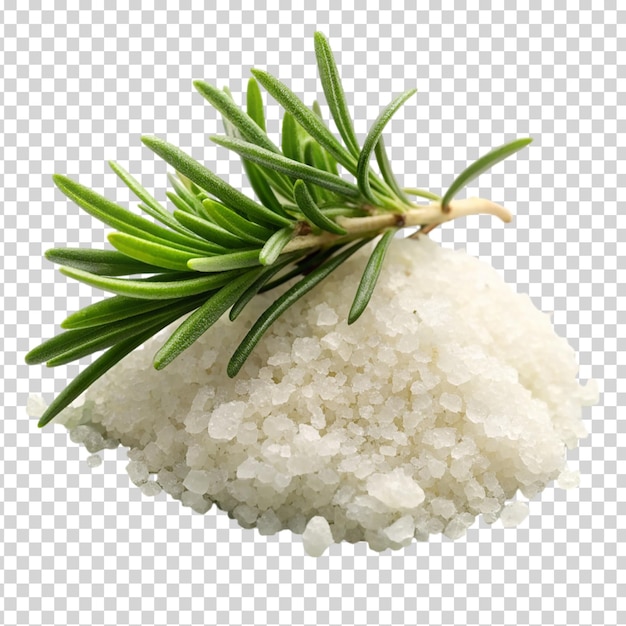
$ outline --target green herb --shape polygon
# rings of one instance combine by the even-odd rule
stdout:
[[[374,291],[390,242],[402,227],[418,227],[423,235],[441,223],[469,214],[488,213],[509,221],[510,215],[502,206],[480,199],[453,200],[454,196],[475,177],[528,144],[532,139],[518,139],[486,154],[462,172],[442,196],[427,190],[401,187],[392,171],[383,140],[384,127],[415,90],[399,95],[378,115],[360,148],[333,55],[324,34],[315,33],[315,50],[323,91],[340,139],[330,129],[316,100],[311,108],[278,79],[256,68],[247,88],[245,109],[238,106],[227,88],[222,89],[198,80],[193,85],[222,115],[226,136],[212,136],[213,142],[240,155],[257,201],[234,188],[180,149],[157,137],[141,137],[144,144],[174,168],[176,175],[169,177],[173,189],[166,194],[175,209],[169,211],[118,163],[109,162],[112,169],[140,201],[139,208],[155,221],[142,217],[61,174],[52,177],[59,190],[86,211],[115,230],[108,238],[115,250],[56,248],[46,252],[47,259],[60,264],[63,274],[116,295],[70,314],[61,325],[66,331],[35,348],[25,357],[28,364],[60,365],[106,349],[51,404],[38,423],[45,426],[106,371],[165,326],[189,314],[155,355],[154,366],[161,370],[228,312],[232,321],[256,295],[294,281],[258,319],[234,353],[226,371],[234,377],[265,332],[283,312],[323,280],[364,245],[381,235],[366,263],[347,322],[354,323],[365,310]],[[259,84],[285,109],[279,143],[275,143],[266,133],[263,99]],[[428,204],[414,204],[409,195],[432,201]],[[376,157],[379,173],[372,169],[372,156]]]
[[[369,259],[363,274],[348,317],[348,325],[356,322],[367,306],[371,298],[377,281],[380,274],[385,256],[391,242],[398,229],[389,229],[382,235]]]

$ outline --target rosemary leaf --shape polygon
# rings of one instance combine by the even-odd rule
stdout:
[[[307,255],[298,260],[290,270],[281,275],[273,281],[266,283],[259,291],[260,294],[271,290],[287,282],[293,278],[301,274],[306,275],[319,266],[328,258],[345,246],[345,242],[334,246],[315,250]]]
[[[114,276],[160,272],[165,271],[161,267],[137,261],[115,250],[105,250],[82,248],[58,248],[45,251],[45,258],[54,263],[100,275]]]
[[[164,308],[123,319],[111,324],[90,328],[69,330],[48,340],[27,354],[26,359],[27,363],[32,364],[45,362],[49,368],[63,365],[103,349],[137,334],[149,326],[164,322],[173,321],[201,304],[204,299],[197,297],[188,298]]]
[[[369,177],[370,161],[371,155],[375,148],[386,125],[395,113],[406,101],[410,97],[416,93],[417,89],[411,89],[395,98],[381,113],[372,126],[367,136],[358,160],[356,175],[359,189],[369,200],[375,203],[378,202],[371,190]]]
[[[316,142],[316,144],[323,157],[322,163],[323,161],[325,165],[322,169],[328,171],[337,175],[339,175],[338,169],[337,162],[331,154],[325,150],[324,150]],[[324,122],[320,106],[317,100],[313,102],[312,108],[313,112]]]
[[[117,250],[134,259],[150,264],[158,265],[164,268],[179,270],[187,270],[187,261],[193,258],[204,256],[201,251],[194,253],[171,247],[145,239],[124,233],[112,233],[107,236],[109,241]]]
[[[203,205],[205,212],[212,221],[234,235],[248,242],[256,244],[264,244],[268,237],[270,237],[273,231],[248,220],[231,209],[220,203],[210,199],[203,200]]]
[[[310,161],[307,160],[308,164],[319,169],[330,173],[338,177],[338,175],[335,162],[331,155],[321,148],[321,146],[314,141],[309,142],[311,152]]]
[[[197,214],[202,211],[202,206],[201,202],[188,188],[183,185],[181,181],[171,174],[168,174],[168,178],[177,196],[187,204],[192,213]]]
[[[139,208],[158,221],[176,231],[188,237],[196,238],[204,245],[206,244],[191,231],[181,226],[167,210],[144,188],[139,183],[136,179],[116,162],[109,161],[110,167],[141,201],[139,204]]]
[[[277,190],[279,194],[288,200],[292,200],[293,194],[291,187],[288,191],[282,186],[276,185],[274,181],[269,179],[267,175],[268,170],[246,159],[241,159],[250,184],[256,195],[262,203],[262,204],[278,214],[288,218],[289,217],[274,193],[273,188]]]
[[[344,93],[336,64],[329,44],[325,36],[319,30],[314,36],[316,57],[321,81],[328,105],[339,132],[351,154],[357,159],[360,152],[359,144],[354,131],[352,120],[348,111]]]
[[[189,347],[221,317],[243,294],[258,277],[263,268],[258,268],[246,272],[223,287],[181,323],[157,353],[154,359],[154,367],[158,370],[163,369],[181,353]]]
[[[197,238],[195,234],[183,227],[174,219],[169,211],[166,211],[168,217],[167,218],[157,213],[153,208],[141,202],[137,206],[143,211],[157,220],[166,225],[175,231],[188,237]],[[199,239],[197,241],[198,245],[203,245],[206,243]]]
[[[189,268],[199,272],[224,272],[228,270],[252,267],[256,266],[260,264],[259,255],[262,249],[258,248],[256,249],[239,251],[210,257],[190,259],[188,263]]]
[[[238,107],[229,95],[223,91],[203,81],[196,80],[193,84],[200,94],[237,129],[238,129],[244,139],[273,152],[279,152],[278,148],[269,138],[265,132],[256,122],[251,116]]]
[[[441,197],[429,191],[420,189],[412,188],[402,188],[406,195],[407,194],[432,200],[436,202],[441,201]]]
[[[229,207],[235,207],[243,212],[253,221],[263,224],[274,224],[282,227],[291,224],[290,220],[253,201],[241,192],[231,186],[178,148],[156,137],[143,136],[142,141],[145,145],[201,188],[213,194]]]
[[[143,203],[152,210],[151,215],[166,225],[171,225],[171,215],[130,173],[117,163],[113,161],[108,162],[110,167],[114,172]]]
[[[292,184],[289,178],[278,172],[266,169],[242,158],[242,162],[247,175],[256,194],[263,204],[280,215],[288,217],[275,197],[272,188],[276,189],[284,198],[292,198]],[[246,139],[247,135],[237,126],[232,123],[226,116],[222,115],[226,136],[242,139]],[[230,101],[230,106],[238,109],[228,88],[224,86],[224,92]],[[278,148],[271,141],[269,149],[278,152]],[[241,110],[240,114],[245,115]]]
[[[259,127],[262,131],[266,132],[266,126],[263,101],[261,92],[257,82],[254,77],[250,77],[247,84],[246,103],[247,113],[250,117]]]
[[[309,166],[313,167],[312,162],[312,152],[311,147],[316,143],[310,136],[304,141],[303,148],[303,163]],[[323,190],[319,186],[312,184],[308,189],[310,195],[312,199],[316,204],[325,202],[326,200],[322,193]]]
[[[61,267],[60,272],[67,276],[89,285],[109,292],[134,298],[149,299],[172,299],[196,295],[222,286],[234,278],[239,272],[225,272],[220,274],[208,276],[199,276],[189,279],[167,280],[156,282],[139,279],[126,279],[101,276],[69,267]],[[217,259],[222,257],[213,257]]]
[[[328,164],[324,156],[325,152],[315,141],[311,139],[305,143],[304,155],[306,164],[318,170],[329,172]],[[316,187],[315,192],[315,199],[321,203],[326,203],[337,199],[337,195],[331,191],[323,187]]]
[[[314,100],[311,106],[311,109],[315,115],[317,115],[318,118],[324,122],[324,118],[321,109],[321,107],[318,100]]]
[[[369,303],[382,268],[383,262],[389,246],[397,231],[395,228],[386,231],[378,242],[369,258],[358,287],[348,317],[348,324],[354,323],[361,315]]]
[[[176,193],[171,191],[166,191],[166,197],[171,201],[177,211],[184,212],[191,215],[197,215],[196,211]]]
[[[251,72],[262,85],[305,130],[340,163],[350,171],[355,171],[356,158],[344,148],[325,125],[289,88],[267,72],[253,68]]]
[[[174,216],[180,223],[206,240],[217,246],[221,247],[221,253],[228,252],[229,249],[234,248],[249,247],[249,243],[213,222],[198,216],[181,211],[175,209]]]
[[[378,165],[384,180],[398,197],[405,202],[409,204],[409,201],[402,189],[397,182],[396,178],[392,170],[385,146],[382,133],[375,147],[375,154]]]
[[[232,322],[238,317],[245,307],[273,277],[285,267],[294,261],[297,254],[285,255],[286,258],[279,261],[270,266],[265,267],[254,282],[242,294],[232,307],[229,313],[229,318]]]
[[[304,162],[303,144],[307,134],[288,111],[284,113],[281,131],[281,145],[284,156],[292,160],[300,162]]]
[[[277,260],[286,244],[294,237],[294,230],[292,226],[276,231],[268,240],[260,252],[258,258],[259,262],[263,265],[271,265]]]
[[[348,217],[352,218],[357,217],[365,217],[368,215],[367,211],[357,207],[341,206],[335,206],[331,204],[327,206],[320,206],[320,210],[324,216],[331,218],[340,217]]]
[[[314,225],[325,231],[340,235],[345,235],[347,231],[340,226],[321,211],[315,202],[303,180],[297,180],[294,189],[294,193],[298,207],[306,218]]]
[[[256,165],[244,159],[244,167],[251,185],[260,201],[266,206],[279,214],[286,215],[280,203],[272,190],[271,184],[263,174],[264,171]],[[247,87],[246,98],[247,113],[265,133],[266,127],[264,109],[261,92],[257,82],[254,77],[250,77]]]
[[[532,138],[518,139],[494,149],[480,158],[467,168],[457,177],[444,195],[441,201],[441,206],[445,209],[453,198],[463,187],[486,171],[486,170],[520,150],[532,142]]]
[[[211,140],[220,145],[232,150],[249,159],[268,167],[284,173],[293,178],[301,178],[307,181],[336,192],[343,196],[355,198],[359,196],[359,189],[354,185],[335,175],[295,161],[278,154],[273,153],[247,142],[222,136],[210,136]]]
[[[312,289],[372,238],[364,238],[331,258],[318,267],[288,290],[269,306],[255,323],[233,354],[227,368],[228,375],[232,378],[237,374],[263,335],[273,323],[277,319],[292,305]]]
[[[111,323],[150,311],[169,306],[171,303],[167,300],[147,300],[134,298],[126,296],[113,296],[85,307],[68,316],[60,325],[63,329],[91,328]]]

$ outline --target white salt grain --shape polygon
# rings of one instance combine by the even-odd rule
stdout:
[[[272,535],[278,533],[282,528],[282,523],[274,511],[268,508],[257,520],[257,529],[261,535]]]
[[[198,470],[191,470],[187,475],[182,485],[191,492],[197,494],[202,495],[207,492],[209,485],[209,477],[206,471]]]
[[[323,517],[319,516],[315,516],[309,520],[302,535],[303,546],[309,556],[320,557],[333,542],[332,534],[327,520]]]
[[[211,415],[208,426],[209,435],[214,439],[224,441],[231,441],[236,435],[246,407],[246,403],[239,401],[235,401],[220,405],[215,409]]]
[[[412,539],[415,529],[415,523],[413,517],[410,515],[405,515],[384,530],[383,532],[389,540],[395,543],[403,543],[408,540]]]
[[[504,527],[507,528],[515,527],[522,523],[525,520],[529,513],[528,505],[526,503],[517,501],[505,506],[500,515],[500,519]]]
[[[38,419],[42,417],[47,408],[42,396],[38,394],[33,394],[28,398],[26,407],[27,415],[30,417]]]
[[[566,469],[562,471],[557,480],[557,483],[560,488],[567,489],[571,489],[579,486],[580,482],[580,475],[578,471],[568,470],[570,469]]]
[[[465,535],[468,527],[460,518],[453,518],[445,527],[443,530],[443,534],[451,540],[455,540],[460,538]]]
[[[250,525],[254,524],[256,522],[258,515],[258,510],[244,503],[239,505],[234,509],[233,513],[238,521],[245,524]]]
[[[378,473],[370,476],[367,481],[367,490],[370,495],[383,504],[389,509],[396,510],[404,510],[413,509],[421,504],[424,500],[425,496],[424,492],[418,484],[401,470],[396,469],[386,474]]]
[[[585,433],[580,408],[597,400],[596,385],[579,386],[575,353],[527,296],[515,294],[492,268],[460,252],[444,249],[424,238],[393,241],[368,309],[355,325],[346,325],[346,288],[361,272],[368,250],[358,253],[273,323],[238,376],[231,380],[226,373],[226,360],[243,334],[279,292],[255,297],[234,324],[222,319],[169,366],[167,374],[155,371],[150,360],[168,334],[157,337],[116,365],[58,418],[70,429],[70,438],[94,452],[120,444],[129,448],[128,476],[149,496],[161,489],[194,510],[206,514],[213,501],[247,528],[256,525],[263,535],[286,529],[301,534],[308,553],[321,554],[334,541],[367,541],[373,549],[397,548],[415,537],[421,540],[442,532],[449,538],[461,537],[479,514],[489,523],[518,524],[529,513],[526,504],[506,502],[518,490],[529,498],[555,479],[564,488],[576,485],[576,474],[565,469],[566,453]],[[42,399],[29,400],[28,412],[38,417],[44,410]]]
[[[148,480],[149,474],[148,470],[145,464],[138,461],[131,461],[126,465],[126,470],[128,474],[130,479],[134,484],[139,485],[144,482]]]
[[[438,400],[443,408],[452,412],[457,413],[461,411],[462,405],[462,400],[460,396],[456,394],[445,392],[443,392]]]
[[[319,344],[319,341],[311,337],[299,337],[294,340],[292,348],[292,354],[296,363],[308,363],[318,358],[321,352],[321,348]]]
[[[212,504],[211,502],[205,499],[201,495],[188,491],[182,492],[181,500],[182,504],[193,509],[195,512],[203,514],[207,512],[211,508]]]
[[[456,512],[456,508],[454,502],[445,498],[439,497],[431,500],[431,508],[434,514],[443,518],[448,519],[452,517]]]
[[[200,389],[194,399],[185,420],[185,425],[188,432],[195,434],[202,432],[207,429],[210,413],[206,408],[215,395],[215,389]]]
[[[325,304],[322,304],[317,307],[317,318],[316,322],[318,326],[331,326],[335,325],[338,321],[338,317],[335,311],[329,307]]]
[[[148,481],[143,483],[139,486],[143,494],[148,497],[154,497],[160,493],[162,489],[161,485],[155,481]]]
[[[590,379],[585,385],[581,387],[580,397],[583,404],[583,406],[590,406],[594,405],[598,402],[599,398],[599,389],[597,381]]]
[[[101,465],[102,464],[102,460],[101,456],[97,454],[94,454],[89,456],[86,460],[87,464],[90,468],[95,468]]]

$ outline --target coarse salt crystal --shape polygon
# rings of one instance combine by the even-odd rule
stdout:
[[[434,514],[448,519],[452,517],[456,512],[456,507],[453,501],[449,500],[445,498],[435,498],[430,502],[432,510]]]
[[[236,436],[244,414],[246,405],[243,401],[233,401],[218,406],[214,410],[211,415],[208,426],[209,435],[214,439],[222,441],[230,441]]]
[[[196,512],[202,514],[207,513],[213,503],[205,499],[202,495],[194,493],[190,491],[184,491],[181,496],[181,501],[183,505],[192,508]]]
[[[126,470],[131,480],[134,484],[139,485],[144,482],[147,481],[149,474],[147,467],[145,464],[139,461],[131,461],[126,465]]]
[[[26,407],[27,415],[30,417],[40,419],[42,416],[48,407],[40,394],[34,394],[29,396]]]
[[[399,468],[387,474],[377,473],[370,476],[367,480],[367,492],[373,497],[390,509],[401,510],[405,510],[412,509],[420,505],[424,501],[425,495],[423,490],[413,479],[408,476]]]
[[[383,531],[390,541],[397,543],[402,543],[413,538],[415,530],[415,523],[413,517],[410,515],[405,515],[388,527]]]
[[[337,314],[334,309],[330,308],[328,305],[324,304],[317,308],[318,313],[316,322],[318,326],[333,326],[338,322],[338,318]]]
[[[86,461],[88,466],[91,468],[95,468],[101,465],[102,464],[102,460],[101,456],[97,454],[93,454],[88,457]]]
[[[258,530],[261,535],[272,535],[279,532],[282,528],[282,523],[281,521],[273,510],[270,509],[263,512],[257,519],[257,526]]]
[[[318,358],[321,352],[321,347],[318,341],[311,337],[299,337],[294,340],[292,347],[292,354],[296,362],[304,363],[308,363]]]
[[[140,487],[141,490],[144,495],[150,497],[154,497],[160,493],[162,489],[161,485],[157,482],[153,481],[148,481],[141,484]]]
[[[207,492],[209,484],[209,477],[206,471],[191,469],[183,482],[183,486],[191,492],[197,494],[202,495]]]
[[[529,513],[528,505],[526,503],[515,501],[505,506],[500,515],[500,519],[504,527],[507,528],[515,527],[522,523],[527,517]]]
[[[443,392],[438,400],[443,408],[449,411],[457,413],[461,411],[462,405],[462,401],[461,397],[456,394],[445,392]]]
[[[333,542],[332,533],[327,520],[321,516],[314,516],[307,524],[302,536],[303,545],[307,554],[311,556],[320,557]]]
[[[580,482],[580,474],[578,471],[570,470],[567,468],[561,472],[557,479],[558,486],[564,489],[571,489],[579,486]]]

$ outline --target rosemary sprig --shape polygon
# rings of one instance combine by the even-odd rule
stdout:
[[[366,263],[347,321],[354,324],[370,302],[389,244],[401,227],[420,226],[423,234],[442,223],[468,214],[489,213],[509,222],[511,216],[503,207],[483,199],[452,200],[465,185],[489,168],[527,145],[532,139],[518,139],[486,154],[460,174],[443,196],[426,190],[400,187],[394,175],[383,142],[384,127],[415,90],[399,95],[384,108],[360,147],[330,46],[323,33],[315,33],[315,52],[324,94],[340,138],[332,133],[315,101],[311,109],[287,87],[265,71],[255,69],[247,87],[245,111],[237,105],[230,92],[198,80],[193,85],[223,116],[225,135],[211,137],[215,143],[240,154],[257,202],[236,189],[180,149],[156,137],[142,137],[142,142],[175,169],[177,176],[169,176],[172,188],[166,195],[175,208],[170,212],[118,163],[109,162],[112,169],[140,201],[139,208],[155,221],[142,217],[61,174],[52,178],[59,189],[85,211],[117,231],[107,237],[115,250],[55,248],[45,254],[65,275],[115,295],[73,313],[61,324],[65,332],[32,349],[25,358],[28,364],[60,365],[105,349],[51,404],[38,423],[45,426],[107,370],[164,327],[189,313],[153,358],[156,369],[163,369],[228,311],[232,321],[256,295],[295,280],[259,318],[234,352],[226,371],[234,377],[265,332],[283,312],[323,280],[365,244],[382,234]],[[285,108],[279,144],[267,135],[260,83]],[[430,199],[431,204],[413,204],[408,196]],[[356,180],[352,182],[340,173],[339,166]],[[380,173],[371,168],[374,154]]]

